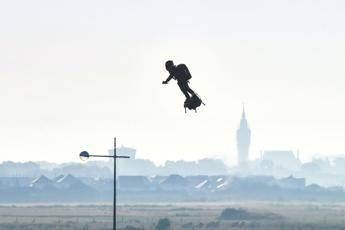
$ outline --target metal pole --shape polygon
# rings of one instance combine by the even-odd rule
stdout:
[[[113,201],[113,230],[116,230],[116,204],[117,199],[116,195],[117,191],[116,186],[116,178],[117,180],[116,174],[117,176],[116,171],[116,136],[114,139],[114,154],[113,158],[114,162],[114,184]]]
[[[113,158],[114,162],[114,166],[113,185],[113,190],[114,188],[113,195],[113,230],[116,230],[116,215],[117,209],[116,205],[117,201],[117,178],[117,165],[116,167],[117,162],[117,158],[125,158],[129,159],[131,157],[127,156],[118,156],[116,152],[116,137],[114,137],[114,147],[113,156],[109,155],[92,155],[85,151],[84,151],[79,154],[80,158],[99,157],[109,157]]]

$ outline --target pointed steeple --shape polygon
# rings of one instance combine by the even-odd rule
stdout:
[[[248,124],[247,123],[245,110],[244,103],[243,104],[242,116],[240,124],[240,128],[247,128]]]
[[[244,102],[243,104],[243,108],[242,115],[242,119],[246,119],[245,109]]]

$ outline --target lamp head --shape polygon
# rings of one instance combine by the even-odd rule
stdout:
[[[86,161],[89,157],[89,153],[86,151],[82,151],[79,156],[82,161]]]

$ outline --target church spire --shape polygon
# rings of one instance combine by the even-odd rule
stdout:
[[[247,128],[248,125],[247,122],[246,116],[244,103],[243,103],[242,118],[240,123],[240,127]]]
[[[243,104],[243,108],[242,115],[242,119],[246,119],[245,109],[244,102]]]
[[[237,130],[237,140],[238,160],[238,165],[241,167],[246,166],[248,162],[249,156],[249,149],[251,138],[251,131],[248,126],[246,117],[244,104],[243,103],[242,117],[241,119],[239,128]]]

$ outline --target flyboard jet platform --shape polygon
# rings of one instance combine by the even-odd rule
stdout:
[[[186,99],[184,103],[185,112],[187,111],[187,107],[190,110],[195,110],[196,113],[197,109],[201,104],[205,105],[201,99],[189,86],[189,81],[192,77],[186,65],[184,64],[180,64],[176,66],[173,62],[173,61],[170,60],[165,63],[166,70],[169,72],[169,77],[164,81],[161,83],[166,84],[172,79],[176,80],[179,87],[183,94],[185,95]]]
[[[195,95],[192,95],[192,97],[186,99],[184,103],[185,112],[187,112],[187,107],[190,110],[195,110],[195,112],[197,112],[197,108],[202,104],[205,105],[205,104],[200,98],[197,94],[193,94]]]

